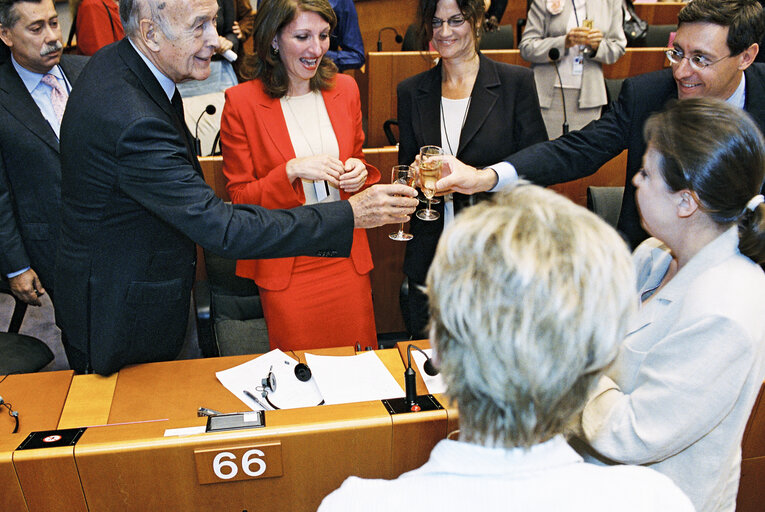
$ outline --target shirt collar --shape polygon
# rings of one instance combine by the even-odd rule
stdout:
[[[446,439],[439,442],[434,449],[428,462],[420,469],[430,473],[450,473],[457,472],[468,475],[508,475],[513,474],[528,475],[528,473],[571,464],[582,463],[583,459],[566,443],[562,436],[557,436],[550,440],[528,448],[494,448]]]
[[[135,45],[129,37],[128,40],[131,45],[148,67],[157,80],[170,101],[171,101],[176,89],[176,84],[159,70]]]
[[[737,88],[734,92],[726,101],[728,103],[739,108],[744,109],[745,105],[746,96],[745,91],[745,81],[746,83],[745,73],[742,73],[742,77],[740,82]]]
[[[30,94],[39,84],[44,74],[33,72],[21,66],[11,54],[11,60],[14,67],[19,76]],[[59,64],[51,68],[47,73],[54,76],[59,80],[65,80]]]

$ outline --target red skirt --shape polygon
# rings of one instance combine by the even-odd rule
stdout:
[[[259,288],[265,318],[267,325],[271,349],[278,348],[284,351],[344,346],[353,346],[358,341],[362,347],[370,346],[377,347],[377,341],[369,274],[358,274],[350,258],[296,257],[289,285],[285,290],[273,291]]]

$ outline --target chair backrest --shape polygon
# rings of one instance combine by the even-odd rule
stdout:
[[[512,49],[515,47],[514,30],[512,25],[500,25],[497,30],[483,33],[479,45],[481,50],[488,50],[493,49],[497,50],[508,49]]]
[[[736,508],[737,512],[757,512],[762,510],[762,504],[765,500],[765,457],[765,382],[763,382],[746,426],[742,441],[742,456],[741,473]]]
[[[673,25],[649,25],[648,28],[645,39],[634,46],[641,47],[660,47],[664,48],[668,47],[671,34],[677,31],[677,24]]]
[[[411,24],[407,27],[402,44],[402,51],[420,51],[426,49],[419,46],[417,42],[416,31],[416,26],[413,24]]]
[[[7,332],[12,333],[18,333],[27,309],[27,304],[16,297],[13,294],[7,281],[0,279],[0,293],[4,293],[13,297],[14,303],[14,308]]]

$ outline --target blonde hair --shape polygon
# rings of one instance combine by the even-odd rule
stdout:
[[[595,379],[613,359],[626,332],[628,318],[636,304],[634,272],[627,246],[615,231],[595,215],[553,192],[533,185],[520,185],[488,202],[466,209],[442,236],[426,280],[431,312],[431,333],[447,388],[447,395],[458,403],[462,436],[468,441],[511,447],[529,447],[562,432],[565,425],[581,411]]]

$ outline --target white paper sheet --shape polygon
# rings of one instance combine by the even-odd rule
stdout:
[[[429,376],[424,370],[424,364],[426,360],[425,356],[418,351],[413,349],[412,352],[416,365],[426,385],[429,394],[443,393],[445,391],[446,387],[440,374],[433,376]],[[432,349],[424,349],[424,351],[429,357],[433,358],[433,353]],[[424,390],[418,390],[418,394],[422,394]]]
[[[262,379],[267,378],[270,370],[274,373],[276,384],[275,392],[268,392],[268,398],[277,408],[284,409],[306,407],[318,405],[322,399],[314,379],[304,382],[298,380],[295,375],[294,368],[299,362],[277,349],[250,361],[229,369],[217,372],[216,377],[227,389],[253,410],[270,410],[271,408],[257,388],[262,386]],[[255,396],[260,403],[259,404],[245,394],[245,390]]]
[[[336,404],[375,400],[400,397],[404,397],[404,391],[379,358],[374,352],[370,351],[354,356],[323,356],[306,353],[306,361],[312,371],[313,376],[326,404]]]

